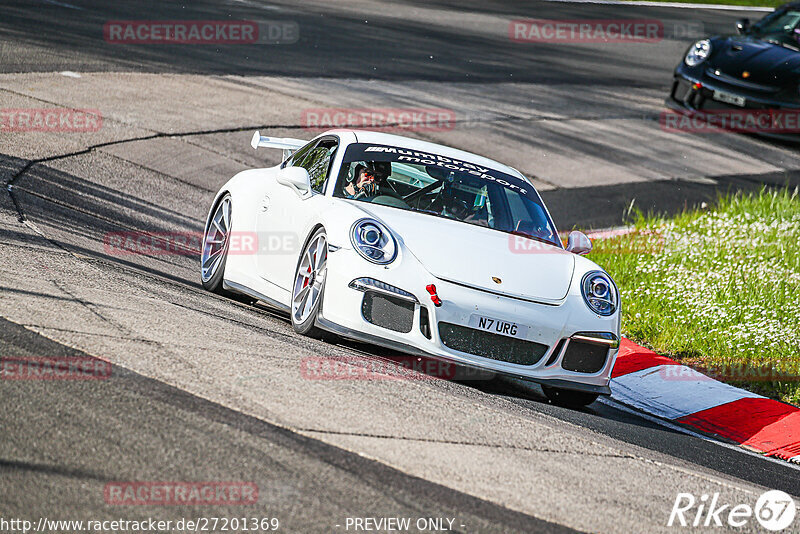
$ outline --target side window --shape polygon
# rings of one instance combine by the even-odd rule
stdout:
[[[315,145],[314,143],[309,143],[296,151],[286,160],[282,163],[281,168],[296,166],[299,166],[298,162],[302,161],[309,153],[313,149]]]
[[[315,192],[322,193],[338,144],[338,140],[329,138],[325,138],[315,143],[310,143],[299,149],[281,165],[282,168],[289,167],[300,167],[304,168],[308,171],[312,188]]]
[[[311,183],[312,189],[317,192],[322,192],[338,143],[334,140],[328,139],[322,139],[315,147],[304,154],[298,154],[292,165],[304,168],[308,171]]]

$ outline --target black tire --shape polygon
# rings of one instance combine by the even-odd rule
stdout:
[[[250,296],[225,290],[223,287],[223,281],[227,259],[229,240],[226,239],[224,245],[219,253],[221,257],[218,264],[210,277],[206,278],[206,273],[204,273],[204,260],[206,248],[209,246],[207,243],[209,232],[216,232],[213,222],[221,205],[226,202],[228,203],[228,214],[227,231],[230,232],[232,217],[232,208],[231,195],[228,192],[219,199],[215,205],[206,227],[204,230],[201,255],[201,282],[204,288],[209,291],[246,304],[251,304],[256,301]]]
[[[227,257],[229,242],[226,238],[222,251],[218,253],[222,255],[218,265],[208,267],[214,269],[209,278],[204,272],[206,260],[205,257],[208,245],[209,235],[210,232],[217,232],[213,222],[221,205],[226,201],[231,206],[231,195],[226,192],[217,202],[214,206],[211,214],[204,230],[200,262],[201,264],[201,283],[206,290],[219,294],[228,296],[228,292],[223,289],[222,285]],[[230,218],[232,215],[232,210],[230,210],[228,220],[230,225]]]
[[[312,304],[307,316],[301,319],[295,309],[295,299],[299,292],[301,283],[299,282],[301,268],[306,268],[304,261],[308,254],[311,247],[317,244],[320,238],[324,239],[324,244],[325,264],[327,261],[327,237],[324,228],[318,228],[307,241],[305,246],[298,260],[292,290],[292,301],[290,304],[290,315],[293,328],[296,332],[302,335],[318,339],[327,340],[331,338],[330,334],[316,326],[316,321],[323,301],[326,276],[323,276],[318,290],[318,298]],[[309,291],[313,291],[313,287],[317,279],[313,278],[311,280]],[[325,274],[327,269],[325,265]]]
[[[571,408],[581,408],[589,405],[596,401],[600,394],[578,391],[570,390],[549,386],[542,385],[542,389],[545,394],[552,403],[561,406]]]

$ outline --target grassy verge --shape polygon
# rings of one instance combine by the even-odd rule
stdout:
[[[594,250],[589,257],[608,270],[618,285],[623,299],[623,333],[633,340],[727,382],[794,404],[800,404],[800,198],[796,189],[733,196],[721,199],[709,209],[686,212],[672,219],[639,216],[632,234],[596,241]]]
[[[788,2],[780,0],[654,0],[656,1],[675,2],[684,3],[707,4],[731,5],[742,6],[771,7],[778,7]]]

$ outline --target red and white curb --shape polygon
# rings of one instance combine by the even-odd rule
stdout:
[[[768,7],[713,4],[699,4],[679,2],[668,2],[640,0],[544,0],[549,2],[560,3],[591,4],[617,5],[624,6],[643,6],[648,7],[671,8],[697,9],[712,10],[747,11],[766,12],[772,12],[775,8]]]
[[[747,449],[800,464],[800,408],[761,396],[718,381],[623,338],[610,383],[612,398],[618,402],[663,419],[732,441]]]

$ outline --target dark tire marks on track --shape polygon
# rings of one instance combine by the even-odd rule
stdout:
[[[236,517],[278,517],[285,532],[331,532],[348,517],[362,517],[368,505],[370,515],[393,517],[456,517],[456,531],[517,532],[575,532],[403,473],[385,465],[229,409],[114,365],[110,379],[90,382],[10,381],[0,382],[6,407],[0,414],[0,425],[5,429],[0,438],[0,471],[4,480],[4,515],[30,518],[42,516],[82,519],[122,518],[135,520],[152,516],[162,520],[201,516]],[[257,505],[241,507],[114,507],[103,504],[103,488],[107,482],[129,480],[211,481],[234,480],[257,483],[260,497]],[[21,326],[0,318],[0,353],[5,358],[32,356],[91,357],[41,336]]]

